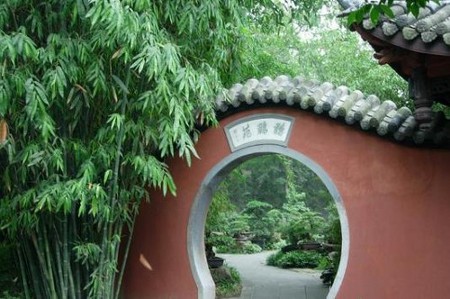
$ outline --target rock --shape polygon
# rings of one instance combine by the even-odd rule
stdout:
[[[214,282],[216,282],[226,280],[231,280],[232,278],[230,270],[228,267],[218,267],[220,268],[216,268],[210,269],[211,276],[213,277]]]

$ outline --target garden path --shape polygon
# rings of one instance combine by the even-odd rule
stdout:
[[[220,257],[224,258],[226,264],[237,269],[240,273],[243,285],[243,289],[240,297],[230,299],[325,299],[330,289],[320,281],[320,271],[305,269],[282,269],[265,265],[266,258],[274,252],[266,251],[261,253],[251,254],[219,254]]]

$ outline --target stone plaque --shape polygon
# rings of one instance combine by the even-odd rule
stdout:
[[[276,144],[286,146],[290,137],[290,133],[294,120],[293,118],[288,116],[275,114],[258,114],[240,119],[231,123],[225,127],[225,131],[231,151],[234,151],[243,148],[260,144]]]

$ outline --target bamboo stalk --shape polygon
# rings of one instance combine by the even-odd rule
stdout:
[[[45,260],[41,252],[39,245],[39,243],[43,243],[42,242],[37,240],[35,232],[32,232],[31,236],[39,262],[38,269],[40,269],[44,275],[44,279],[41,279],[43,288],[43,291],[45,295],[45,297],[49,298],[51,293],[49,289],[50,285],[49,284],[49,277],[48,270],[46,266]],[[41,238],[42,233],[39,232],[39,230],[36,232],[38,233],[40,237],[39,237],[41,240],[42,236]]]
[[[65,259],[67,259],[67,263],[66,267],[68,275],[68,280],[66,284],[68,288],[68,297],[71,298],[76,298],[76,291],[74,281],[74,277],[72,269],[71,256],[69,252],[69,244],[72,244],[69,233],[70,228],[70,224],[68,220],[69,217],[71,217],[71,213],[64,215],[64,218],[65,224],[63,236],[64,244],[64,251]]]
[[[54,243],[54,249],[56,257],[56,261],[53,261],[53,263],[56,263],[57,271],[59,278],[60,296],[65,299],[66,297],[65,293],[64,292],[63,270],[62,269],[61,258],[60,249],[58,245],[58,239],[57,242]],[[57,233],[56,231],[56,227],[54,227],[55,233]]]
[[[44,244],[45,255],[47,259],[47,263],[49,278],[49,282],[51,291],[51,295],[49,297],[53,299],[57,299],[57,295],[54,277],[53,275],[52,258],[49,247],[49,243],[47,231],[45,222],[41,225],[43,226]]]
[[[45,285],[46,287],[45,281],[43,281],[41,273],[36,273],[36,268],[41,271],[38,272],[44,272],[42,268],[37,266],[34,262],[36,257],[32,255],[33,251],[30,247],[30,243],[34,243],[35,248],[35,252],[38,257],[38,261],[40,260],[39,255],[39,249],[37,248],[36,239],[33,232],[31,236],[32,242],[29,241],[25,238],[23,238],[23,242],[26,246],[25,249],[28,260],[29,267],[31,278],[33,284],[34,294],[37,298],[45,298]],[[39,281],[42,284],[38,284]],[[33,239],[34,236],[34,241]],[[44,275],[45,277],[45,272]]]
[[[21,278],[25,295],[25,298],[29,299],[30,298],[31,298],[30,292],[27,281],[26,279],[27,275],[26,269],[24,263],[23,256],[22,247],[19,242],[19,245],[16,246],[17,255],[19,260],[20,269],[21,273]]]
[[[62,215],[63,218],[62,223],[63,237],[62,241],[63,253],[63,262],[64,268],[63,277],[64,287],[65,298],[67,298],[69,291],[68,286],[69,276],[70,271],[71,273],[68,251],[68,246],[67,241],[68,243],[67,230],[67,226],[68,228],[67,221],[67,217],[66,215]]]
[[[74,262],[75,268],[75,275],[74,273],[75,279],[75,291],[74,296],[77,298],[82,298],[82,289],[81,291],[82,280],[80,268],[80,263],[78,262]],[[74,237],[78,237],[77,224],[76,217],[77,219],[76,213],[76,209],[75,205],[73,205],[71,215],[72,228],[72,232]],[[82,222],[81,219],[80,222]]]
[[[111,180],[109,196],[110,202],[110,207],[115,210],[119,190],[118,186],[121,157],[123,141],[123,137],[125,133],[124,123],[122,124],[117,135],[116,141],[117,141],[116,155],[115,155],[113,175]],[[108,245],[110,244],[112,235],[115,214],[113,209],[111,213],[110,218],[104,225],[103,230],[102,246],[101,247],[102,249],[100,262],[100,266],[102,270],[102,275],[109,275],[114,276],[113,274],[109,274],[109,268],[104,266],[107,264],[106,259],[114,257],[114,253],[111,253]],[[122,101],[120,111],[121,116],[125,116],[127,106],[128,102],[127,92],[124,91],[124,95]],[[126,85],[128,85],[130,79],[131,73],[129,69],[128,71],[126,81]],[[97,292],[97,296],[98,298],[102,297],[99,289]],[[110,295],[102,298],[110,298],[112,294],[108,294]],[[114,295],[114,288],[110,288],[107,292],[113,290]],[[111,278],[108,278],[112,283]]]
[[[131,242],[134,230],[134,226],[137,214],[138,213],[134,213],[133,218],[128,228],[129,229],[127,241],[125,248],[125,251],[123,257],[121,268],[119,272],[119,276],[117,280],[117,284],[114,299],[119,299],[120,292],[121,290],[121,286],[125,269],[126,263],[128,258],[129,252],[131,246]]]

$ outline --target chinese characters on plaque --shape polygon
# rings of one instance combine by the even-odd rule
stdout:
[[[261,115],[244,118],[234,122],[224,128],[232,151],[248,146],[259,144],[274,144],[287,145],[288,140],[293,120],[293,118],[282,115]]]

